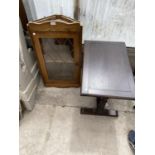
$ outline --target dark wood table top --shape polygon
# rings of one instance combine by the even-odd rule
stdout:
[[[81,93],[82,95],[99,96],[114,98],[130,99],[134,99],[135,97],[135,92],[134,90],[135,88],[133,76],[127,53],[126,46],[124,42],[115,42],[95,41],[85,41],[84,46],[84,60],[83,69],[82,84]]]

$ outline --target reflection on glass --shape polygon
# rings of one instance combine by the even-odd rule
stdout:
[[[51,80],[74,80],[75,64],[74,65],[73,54],[73,39],[60,38],[52,39],[47,38],[43,38],[39,41],[41,41],[42,49],[46,65],[46,67],[48,74],[48,78]]]

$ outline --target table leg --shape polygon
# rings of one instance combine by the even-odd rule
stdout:
[[[105,106],[107,102],[108,98],[101,97],[97,97],[97,104],[96,108],[81,108],[81,114],[96,115],[105,116],[118,117],[118,111],[107,109],[105,109]]]

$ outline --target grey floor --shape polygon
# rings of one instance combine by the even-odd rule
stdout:
[[[38,91],[36,97],[36,103],[33,111],[25,113],[23,118],[20,122],[19,134],[20,140],[20,155],[131,155],[133,154],[128,144],[127,137],[128,132],[130,129],[134,129],[134,112],[132,108],[133,104],[133,101],[121,100],[112,99],[108,101],[107,108],[115,109],[119,110],[119,118],[113,118],[100,116],[80,115],[80,107],[84,106],[91,107],[95,106],[95,97],[88,97],[80,96],[80,88],[45,88],[41,82],[39,86]]]

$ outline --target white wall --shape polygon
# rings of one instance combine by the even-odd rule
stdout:
[[[80,21],[83,26],[83,40],[97,40],[118,41],[125,41],[127,46],[134,47],[135,45],[135,0],[79,0],[80,13],[79,18]],[[40,18],[54,14],[62,14],[73,18],[74,16],[74,12],[75,0],[31,0],[32,6],[34,5],[35,6],[30,8],[31,12],[35,12],[32,14],[36,14],[36,19]]]
[[[25,10],[27,15],[28,20],[31,21],[38,19],[37,18],[36,12],[36,8],[33,0],[22,0],[24,5]]]
[[[80,0],[80,20],[83,25],[84,28],[83,33],[83,39],[86,40],[97,40],[118,41],[125,41],[127,46],[134,47],[135,45],[135,38],[134,40],[135,34],[135,1],[133,0]]]
[[[62,14],[69,17],[73,18],[74,12],[74,1],[76,0],[23,0],[24,6],[25,7],[28,18],[28,20],[33,20],[41,18],[52,15],[53,14]]]
[[[37,63],[33,52],[35,51],[30,51],[28,50],[26,45],[25,38],[24,36],[22,26],[20,21],[19,24],[19,59],[20,57],[19,64],[19,86],[20,98],[23,102],[24,103],[27,110],[32,110],[35,103],[35,95],[36,89],[38,85],[39,79]]]

